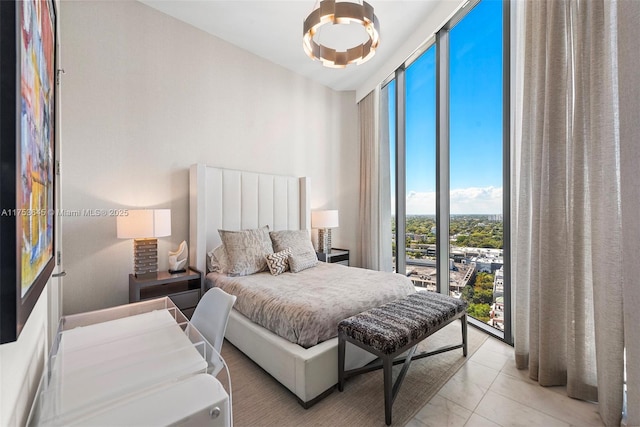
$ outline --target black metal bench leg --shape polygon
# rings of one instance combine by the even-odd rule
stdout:
[[[342,336],[340,335],[338,345],[338,365],[339,373],[338,371],[339,376],[338,381],[338,389],[341,393],[344,389],[345,374],[345,347],[346,343]]]
[[[383,359],[384,390],[385,412],[385,421],[386,425],[391,425],[392,416],[393,394],[392,370],[393,364],[393,357],[389,356],[384,356]]]
[[[467,357],[467,318],[466,314],[461,317],[462,331],[463,351],[463,356]]]

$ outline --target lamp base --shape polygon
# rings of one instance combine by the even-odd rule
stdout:
[[[182,269],[174,270],[170,269],[167,271],[171,274],[185,273],[186,271],[187,270],[183,268]]]
[[[139,275],[156,274],[158,270],[157,253],[157,248],[158,246],[156,238],[148,238],[144,239],[134,239],[134,271],[137,278]]]
[[[325,253],[330,253],[332,245],[331,242],[331,229],[324,228],[326,229],[318,229],[318,252]]]

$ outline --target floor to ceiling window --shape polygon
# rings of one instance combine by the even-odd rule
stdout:
[[[450,243],[456,280],[451,281],[451,290],[466,299],[469,305],[469,315],[502,331],[504,325],[503,258],[504,237],[503,228],[503,112],[502,33],[502,2],[483,0],[449,31],[449,109]]]
[[[435,292],[437,271],[436,262],[436,221],[435,212],[436,163],[436,48],[434,44],[406,69],[405,110],[405,224],[405,270],[416,284]]]
[[[508,110],[508,71],[507,67],[508,23],[502,16],[508,16],[508,2],[500,0],[476,0],[470,2],[427,44],[398,70],[383,89],[383,114],[386,120],[391,154],[393,243],[396,271],[407,274],[417,287],[448,294],[467,300],[473,323],[511,342],[509,295],[508,232],[508,144],[503,143],[508,137],[506,114]]]

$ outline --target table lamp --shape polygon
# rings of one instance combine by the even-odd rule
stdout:
[[[134,238],[134,271],[137,278],[143,275],[152,275],[157,273],[158,269],[158,265],[157,248],[158,248],[157,237],[171,236],[171,213],[170,209],[145,209],[141,210],[129,210],[127,216],[117,216],[117,238]]]
[[[311,227],[318,229],[318,251],[322,253],[330,253],[331,249],[331,228],[337,228],[339,225],[338,210],[320,210],[316,211],[313,211],[311,217]]]

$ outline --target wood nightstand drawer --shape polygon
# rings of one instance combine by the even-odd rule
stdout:
[[[168,295],[170,298],[181,310],[185,308],[191,308],[196,306],[199,300],[200,294],[199,296],[200,289],[174,294]]]

